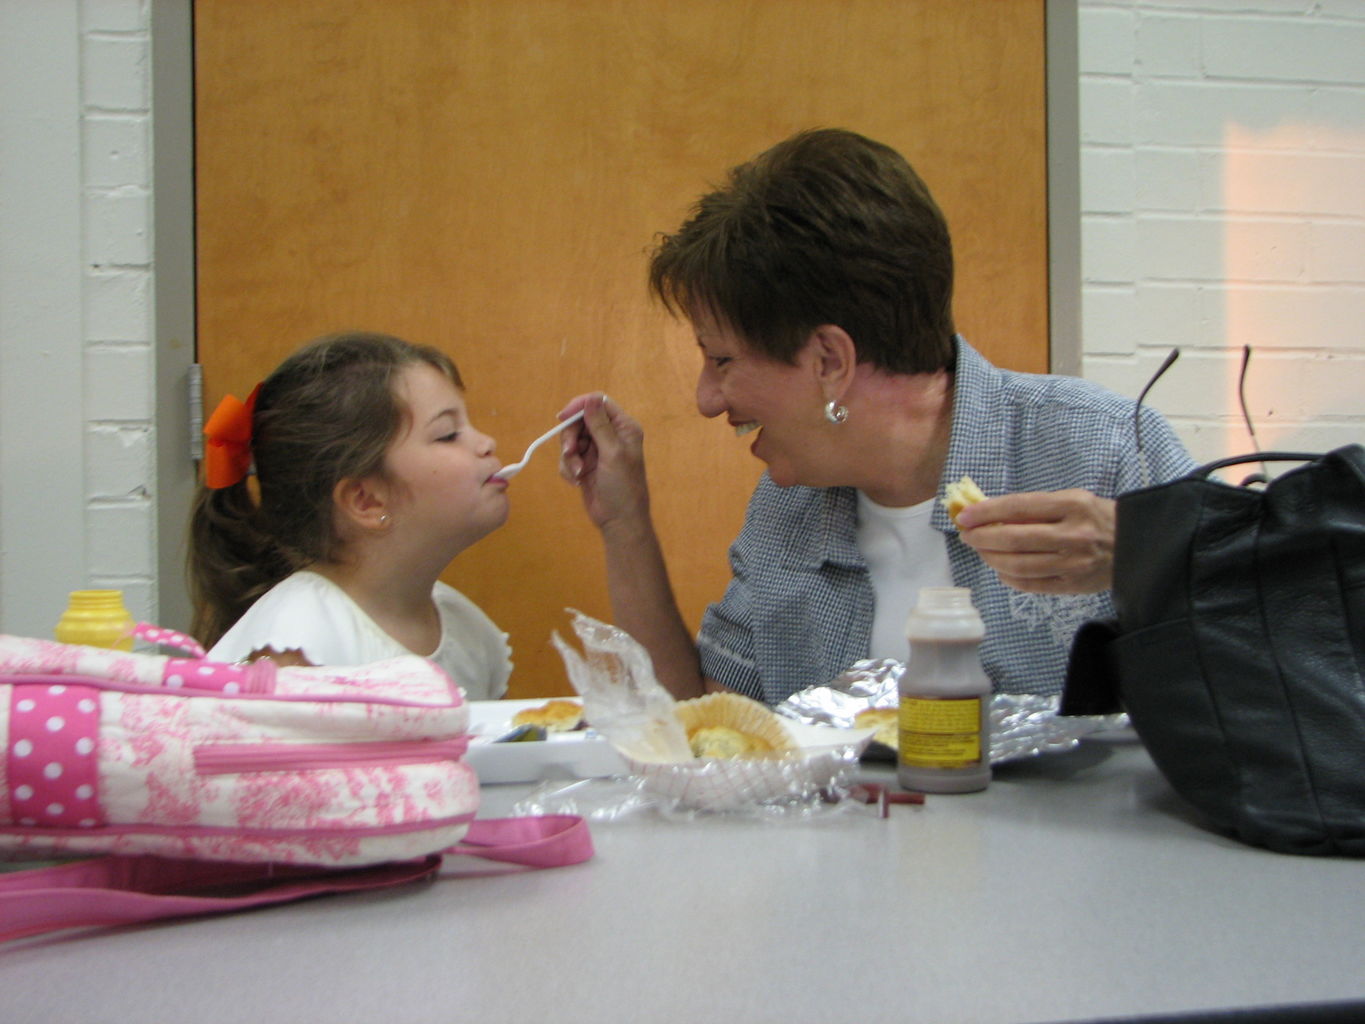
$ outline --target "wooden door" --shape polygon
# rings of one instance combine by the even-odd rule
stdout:
[[[509,462],[573,394],[603,388],[644,422],[657,523],[684,613],[693,627],[728,579],[726,552],[761,467],[723,424],[699,418],[692,400],[698,361],[689,332],[650,303],[645,290],[646,254],[654,234],[677,227],[692,201],[733,166],[802,127],[849,126],[905,152],[935,192],[953,228],[959,269],[957,311],[960,330],[1004,366],[1043,371],[1048,364],[1043,0],[346,0],[198,0],[195,7],[198,348],[209,408],[228,390],[243,395],[288,352],[317,334],[348,327],[382,330],[449,350],[466,376],[471,413]],[[608,619],[600,543],[547,451],[515,480],[510,524],[456,559],[446,575],[510,632],[515,653],[513,696],[549,695],[569,689],[549,632],[565,627],[567,606]]]

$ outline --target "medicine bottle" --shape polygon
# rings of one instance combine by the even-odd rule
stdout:
[[[70,593],[69,603],[54,630],[54,637],[58,642],[132,651],[134,620],[124,604],[122,592],[118,590],[78,590]]]
[[[917,608],[909,615],[906,630],[910,646],[909,660],[900,680],[898,782],[906,789],[935,793],[961,793],[983,790],[990,782],[990,702],[992,686],[980,663],[979,646],[985,628],[966,588],[937,587],[920,589]]]

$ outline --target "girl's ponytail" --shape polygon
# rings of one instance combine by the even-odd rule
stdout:
[[[246,479],[230,486],[216,489],[200,484],[191,515],[188,572],[194,615],[190,633],[210,648],[255,600],[293,571],[293,565],[268,534],[260,530],[258,510]]]

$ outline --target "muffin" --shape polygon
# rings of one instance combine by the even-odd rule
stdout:
[[[684,727],[694,755],[703,758],[732,758],[764,756],[796,749],[795,745],[777,717],[763,704],[734,693],[712,693],[700,698],[679,702],[675,708],[675,714]]]
[[[754,738],[724,724],[699,727],[691,732],[688,737],[690,747],[694,756],[701,758],[735,758],[762,751]]]

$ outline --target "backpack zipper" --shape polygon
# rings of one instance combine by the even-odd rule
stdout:
[[[301,770],[322,770],[335,768],[378,767],[460,760],[469,745],[466,737],[446,740],[393,741],[315,744],[278,742],[266,743],[216,743],[197,746],[194,751],[194,766],[198,775],[212,775]]]

